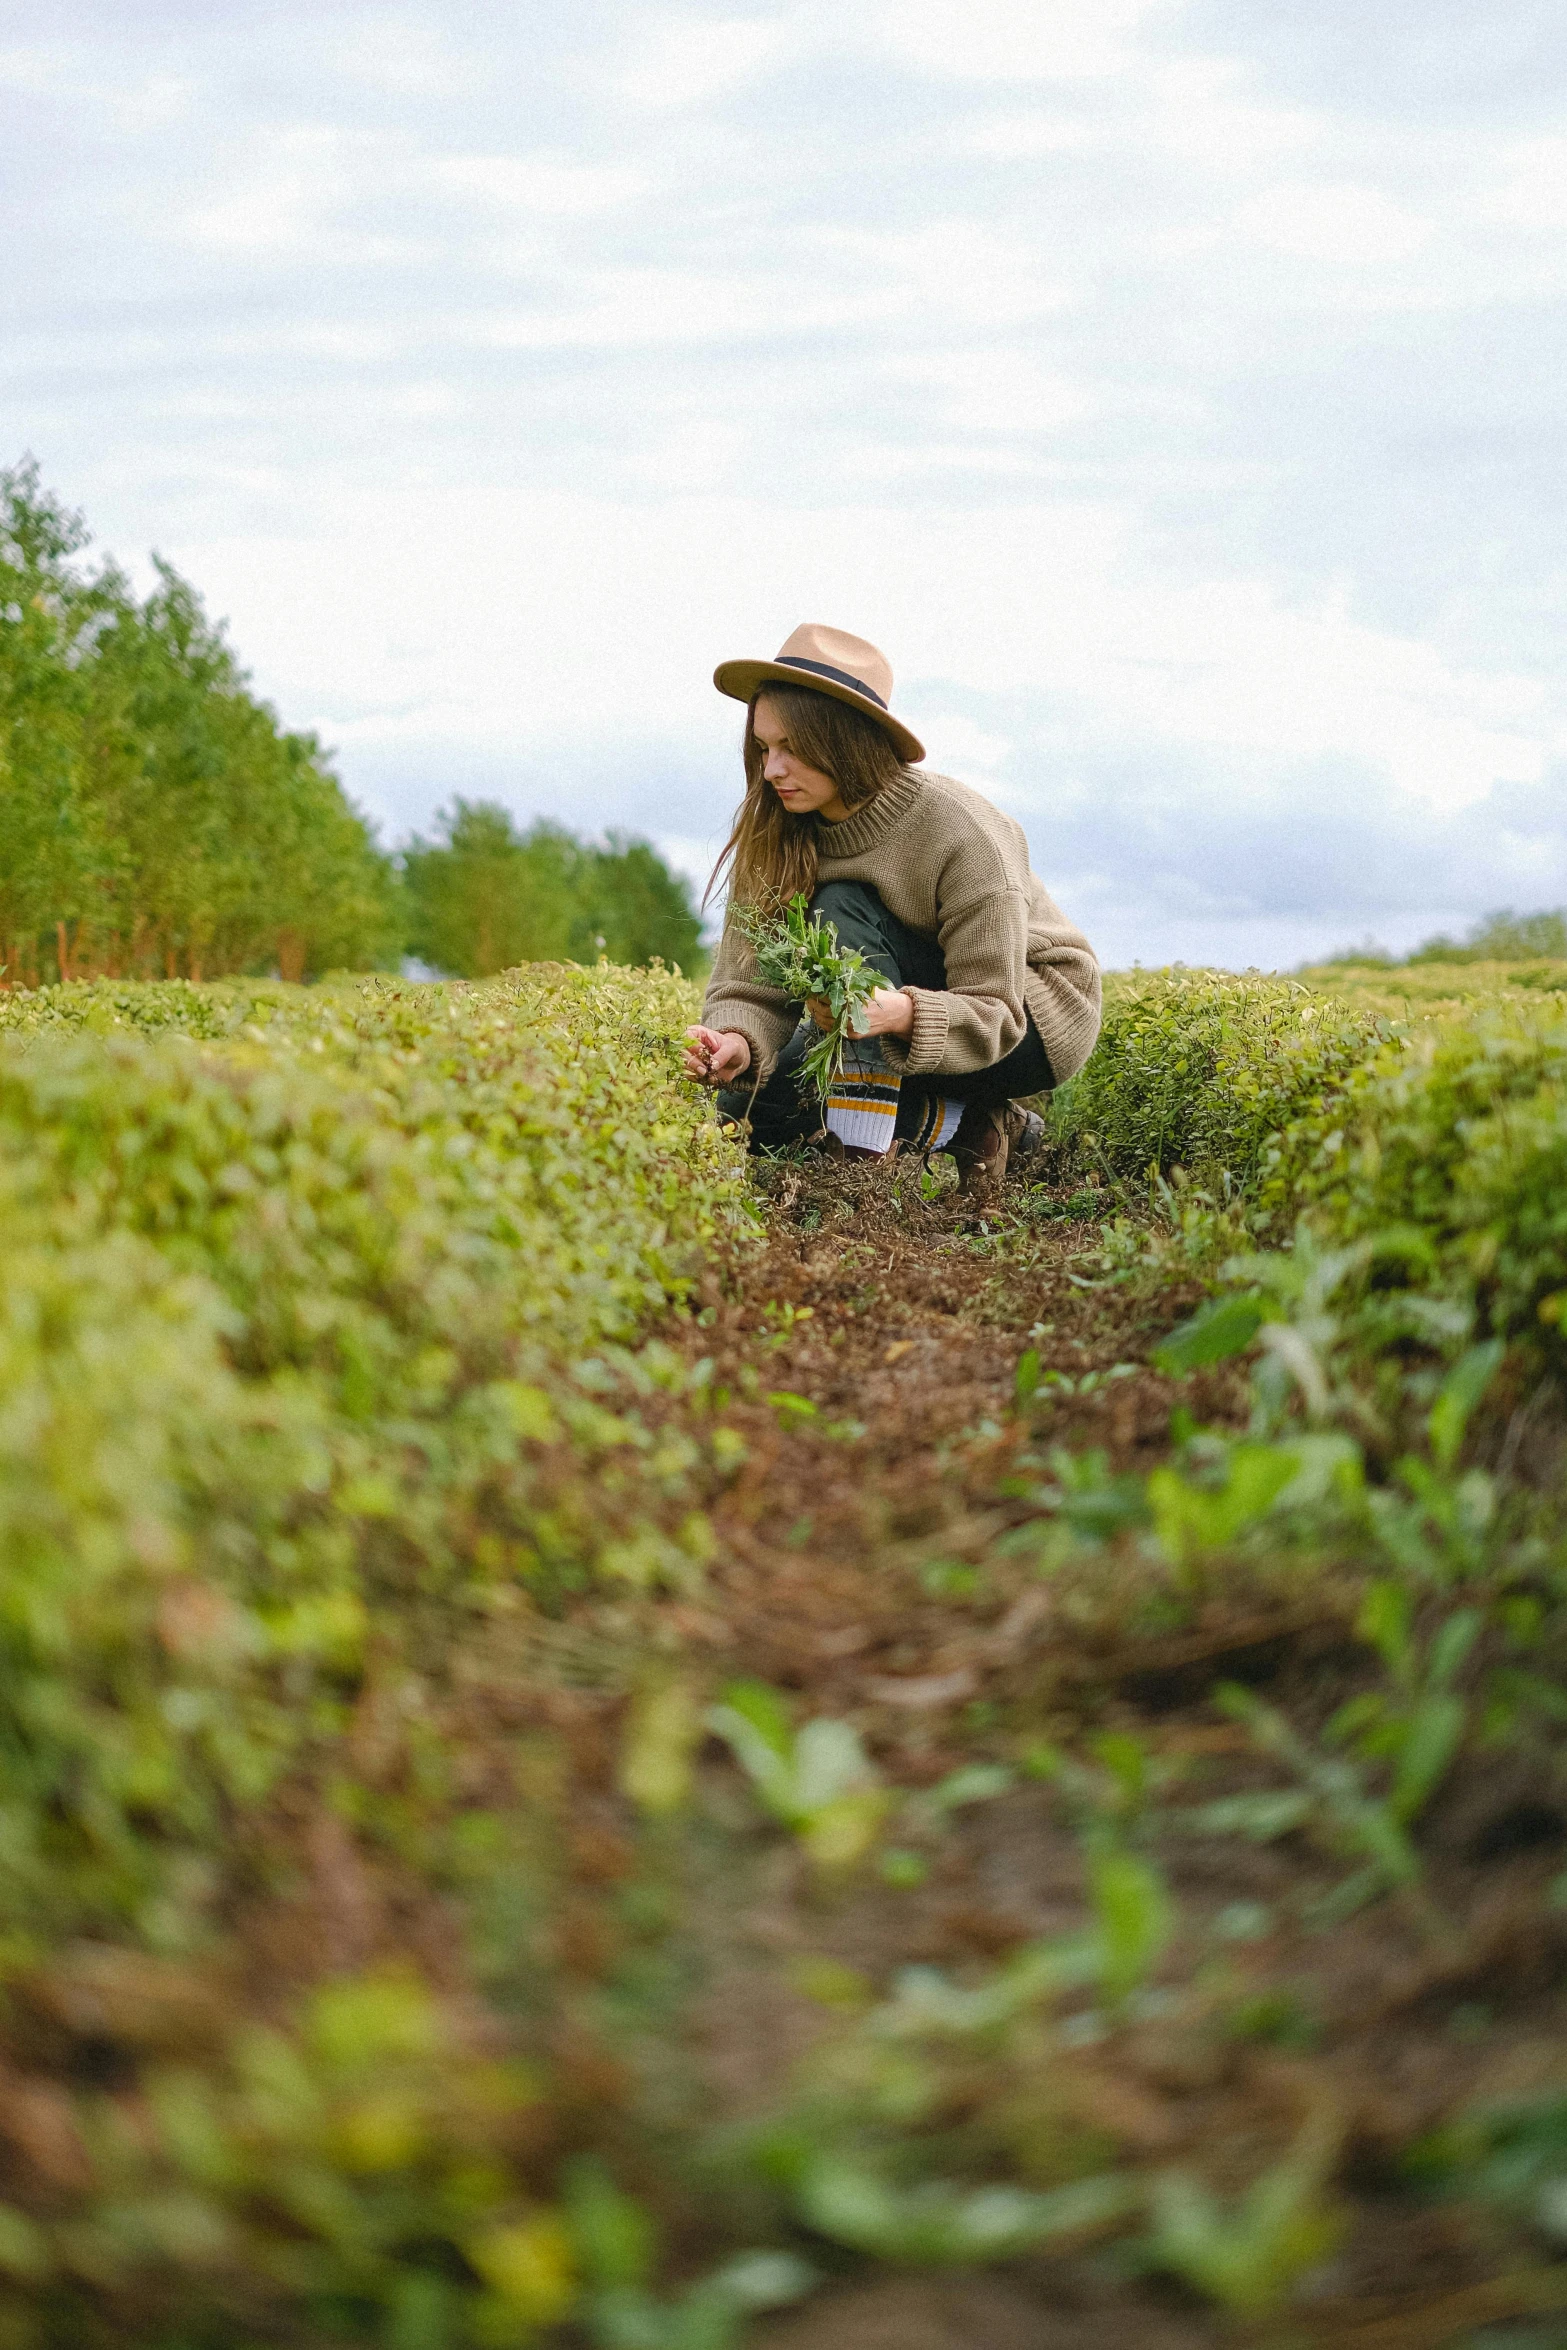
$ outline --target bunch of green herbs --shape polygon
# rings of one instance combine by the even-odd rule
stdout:
[[[831,1021],[804,1057],[799,1073],[800,1090],[824,1092],[843,1070],[846,1047],[884,977],[856,949],[840,948],[834,924],[810,915],[806,896],[797,892],[781,915],[753,907],[737,909],[736,921],[754,951],[759,979],[799,1002],[814,1000],[826,1004]]]

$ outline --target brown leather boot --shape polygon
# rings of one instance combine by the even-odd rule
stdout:
[[[949,1148],[958,1169],[961,1195],[978,1205],[998,1199],[1006,1170],[1010,1143],[1008,1103],[991,1108],[967,1105]]]
[[[966,1108],[949,1149],[958,1167],[961,1193],[977,1203],[997,1199],[1010,1164],[1032,1156],[1043,1140],[1044,1125],[1037,1115],[1009,1101],[990,1109]]]

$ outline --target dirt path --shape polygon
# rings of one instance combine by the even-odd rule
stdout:
[[[912,1174],[891,1182],[880,1171],[776,1172],[769,1243],[686,1343],[709,1354],[749,1457],[715,1516],[721,1551],[712,1575],[713,1627],[749,1671],[801,1692],[815,1710],[880,1708],[879,1736],[919,1753],[956,1708],[1002,1700],[1057,1669],[1069,1685],[1112,1686],[1119,1661],[1145,1679],[1198,1672],[1213,1651],[1200,1613],[1162,1642],[1137,1624],[1134,1654],[1119,1655],[1146,1592],[1108,1583],[1094,1594],[1077,1589],[1069,1648],[1031,1556],[1006,1540],[1016,1527],[1041,1524],[1037,1492],[1051,1482],[1054,1449],[1102,1455],[1106,1477],[1148,1469],[1168,1453],[1171,1411],[1177,1400],[1209,1426],[1242,1423],[1249,1402],[1242,1377],[1226,1366],[1175,1388],[1148,1363],[1149,1352],[1202,1295],[1196,1285],[1163,1289],[1155,1299],[1090,1280],[1093,1228],[1065,1220],[1004,1221],[973,1231],[951,1190],[925,1201]],[[1016,1401],[1018,1364],[1033,1354],[1040,1382],[1026,1405]],[[1242,1646],[1272,1635],[1272,1616],[1238,1627]],[[1232,1609],[1211,1638],[1238,1636]]]
[[[1080,1751],[1107,1730],[1131,1734],[1181,1791],[1210,1798],[1279,1782],[1210,1701],[1216,1680],[1243,1679],[1314,1723],[1364,1674],[1351,1588],[1243,1576],[1172,1601],[1168,1572],[1106,1557],[1048,1574],[1007,1536],[1034,1524],[1053,1446],[1104,1453],[1106,1474],[1149,1467],[1166,1453],[1176,1400],[1207,1426],[1244,1421],[1245,1381],[1228,1367],[1173,1390],[1146,1358],[1198,1294],[1083,1285],[1093,1228],[1059,1219],[965,1230],[951,1195],[922,1199],[913,1179],[839,1169],[774,1175],[770,1243],[684,1341],[710,1359],[749,1455],[714,1518],[721,1546],[703,1602],[679,1611],[681,1637],[706,1670],[752,1673],[796,1695],[800,1712],[853,1721],[896,1784],[914,1790],[974,1761],[1013,1763],[1035,1738]],[[1464,2219],[1406,2196],[1396,2170],[1403,2148],[1469,2096],[1554,2076],[1566,2017],[1542,1895],[1561,1823],[1532,1821],[1517,1770],[1461,1772],[1428,1825],[1432,1899],[1461,1930],[1438,1941],[1388,1901],[1323,1932],[1301,1914],[1345,1874],[1341,1861],[1301,1839],[1196,1838],[1159,1854],[1183,1921],[1165,1965],[1171,2013],[1054,2063],[1049,2094],[1060,2127],[1094,2133],[1125,2164],[1186,2167],[1238,2193],[1314,2128],[1331,2136],[1347,2231],[1296,2341],[1433,2346],[1474,2323],[1488,2256]],[[700,1926],[708,1982],[691,2053],[726,2108],[764,2108],[825,2027],[801,1977],[824,1958],[880,1987],[913,1961],[964,1973],[1085,1921],[1083,1850],[1058,1790],[1023,1773],[1004,1795],[954,1814],[928,1881],[895,1891],[868,1879],[824,1910],[795,1859],[766,1838],[752,1874],[731,1859]],[[777,2350],[980,2350],[1098,2340],[1136,2350],[1182,2350],[1235,2335],[1170,2286],[1132,2285],[1089,2257],[964,2284],[867,2287],[776,2326]],[[1024,1409],[1014,1399],[1019,1355],[1037,1354],[1041,1386]]]

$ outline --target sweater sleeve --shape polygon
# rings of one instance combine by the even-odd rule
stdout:
[[[914,1026],[907,1040],[882,1036],[883,1051],[894,1066],[910,1076],[968,1073],[992,1066],[1019,1044],[1025,1032],[1029,906],[1026,891],[986,875],[991,886],[939,898],[938,938],[946,965],[946,989],[906,988],[914,1004]],[[949,878],[971,884],[977,876],[959,872]]]
[[[1102,1018],[1102,987],[1099,963],[1084,935],[1062,917],[1046,940],[1036,935],[1031,939],[1026,999],[1043,1043],[1055,1084],[1063,1084],[1085,1064],[1097,1042]]]
[[[704,996],[701,1023],[715,1030],[737,1032],[746,1038],[751,1054],[750,1067],[736,1082],[737,1090],[748,1090],[764,1082],[778,1056],[798,1025],[800,1008],[789,1001],[780,990],[766,986],[756,976],[754,950],[731,919],[727,918]]]

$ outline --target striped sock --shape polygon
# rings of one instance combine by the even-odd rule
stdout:
[[[827,1130],[847,1147],[884,1154],[893,1140],[902,1081],[901,1075],[884,1069],[862,1074],[846,1070],[830,1085],[826,1097],[825,1120]]]
[[[926,1146],[927,1151],[942,1151],[950,1144],[960,1124],[964,1105],[959,1101],[943,1098],[940,1104],[940,1116],[933,1138]]]

